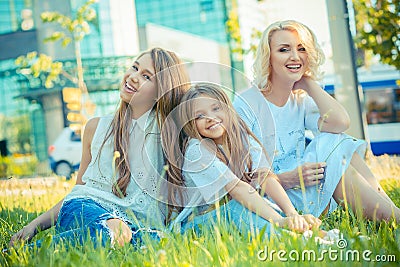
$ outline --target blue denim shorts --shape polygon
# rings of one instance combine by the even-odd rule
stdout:
[[[90,198],[76,198],[64,202],[60,210],[55,228],[56,233],[51,240],[55,244],[62,242],[71,245],[82,245],[90,238],[95,246],[100,245],[105,246],[112,242],[113,235],[106,223],[107,220],[115,218],[119,220],[118,216],[112,213]],[[125,222],[131,228],[132,234],[131,244],[135,246],[140,246],[143,241],[143,238],[146,234],[150,239],[159,240],[161,235],[160,231],[135,225]],[[40,247],[42,242],[41,240],[36,242],[36,246]]]
[[[69,200],[63,203],[58,216],[56,227],[56,237],[61,236],[64,240],[67,239],[70,241],[78,239],[81,242],[89,237],[95,242],[101,241],[102,245],[104,245],[111,240],[111,232],[106,223],[108,219],[118,218],[117,216],[112,214],[92,199],[86,198],[78,198]]]

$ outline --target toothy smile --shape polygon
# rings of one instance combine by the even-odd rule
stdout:
[[[221,122],[217,122],[217,123],[207,128],[210,130],[213,130],[221,125]]]
[[[286,65],[287,68],[292,69],[298,69],[302,66],[299,64],[295,64],[293,65]]]
[[[126,91],[137,92],[137,90],[135,88],[128,84],[128,82],[125,83],[125,88],[128,90]]]

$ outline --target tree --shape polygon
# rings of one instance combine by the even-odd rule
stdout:
[[[10,123],[15,127],[16,134],[12,136],[14,138],[16,142],[12,142],[17,145],[14,151],[16,151],[22,154],[30,153],[32,151],[31,146],[31,137],[30,135],[31,129],[29,121],[29,117],[28,114],[12,118],[13,122]]]
[[[79,87],[83,93],[87,93],[87,89],[83,77],[82,59],[81,54],[80,43],[85,36],[90,32],[89,22],[93,21],[96,17],[96,13],[94,9],[89,7],[97,1],[95,0],[89,0],[89,1],[79,8],[78,8],[75,19],[71,19],[70,17],[64,15],[57,12],[44,12],[40,15],[43,22],[52,23],[57,23],[70,34],[70,36],[62,32],[55,32],[49,37],[44,40],[45,42],[52,41],[56,41],[61,40],[63,46],[68,45],[73,39],[75,47],[75,53],[77,64],[77,70],[78,78],[77,82]]]
[[[238,58],[241,58],[241,56],[246,54],[251,53],[255,54],[260,37],[261,39],[262,32],[254,28],[252,30],[251,38],[251,42],[249,47],[243,47],[242,41],[242,37],[240,31],[240,27],[238,14],[237,5],[232,3],[232,7],[228,14],[228,18],[225,25],[227,33],[230,35],[231,47],[231,52],[237,55]],[[260,2],[263,0],[257,0]]]
[[[27,55],[18,57],[14,63],[22,68],[26,68],[29,67],[30,73],[35,77],[39,77],[42,73],[46,76],[44,84],[46,88],[52,88],[59,78],[59,75],[62,75],[77,85],[81,92],[82,98],[82,105],[81,115],[87,114],[92,115],[94,108],[94,104],[90,101],[86,85],[84,81],[83,74],[81,50],[80,44],[83,39],[90,31],[89,22],[95,21],[96,17],[96,11],[90,6],[97,2],[96,0],[89,0],[78,9],[74,19],[58,12],[42,12],[41,17],[42,21],[46,23],[58,23],[64,31],[57,31],[53,33],[48,37],[44,39],[44,42],[50,42],[61,41],[62,46],[67,46],[73,41],[75,48],[75,55],[77,66],[77,78],[63,70],[63,63],[55,61],[49,56],[35,52],[28,53]],[[85,124],[86,116],[82,116],[83,120],[80,124]]]
[[[2,125],[2,131],[0,135],[0,140],[6,140],[8,144],[8,149],[6,149],[12,153],[24,154],[32,152],[32,142],[30,134],[31,128],[29,121],[29,116],[26,114],[23,115],[9,116],[0,115],[0,125]]]
[[[396,67],[396,69],[400,70],[400,16],[399,18],[400,9],[399,0],[353,0],[353,5],[355,13],[356,27],[357,32],[354,40],[356,46],[364,55],[364,59],[358,58],[358,65],[364,64],[368,64],[368,55],[371,53],[375,55],[379,55],[381,63],[392,65]]]

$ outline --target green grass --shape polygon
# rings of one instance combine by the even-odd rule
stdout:
[[[45,238],[46,242],[43,247],[29,251],[24,251],[22,247],[18,247],[5,254],[0,254],[0,266],[161,266],[264,266],[272,263],[277,266],[400,266],[400,228],[394,223],[379,223],[358,219],[351,213],[339,209],[323,219],[323,228],[327,229],[338,228],[342,232],[347,244],[344,249],[340,249],[340,243],[328,247],[319,245],[311,240],[305,241],[301,238],[284,233],[279,237],[274,237],[264,240],[258,235],[247,234],[241,235],[233,226],[222,223],[217,224],[212,231],[204,231],[200,236],[193,233],[188,233],[184,235],[170,234],[158,242],[149,239],[145,241],[146,248],[136,249],[129,245],[113,249],[109,246],[96,248],[89,242],[83,247],[71,247],[67,250],[62,244],[55,247],[50,245],[52,229],[39,233],[37,238]],[[70,191],[73,185],[73,181],[65,181],[61,179],[53,179],[49,184],[40,179],[34,180],[0,180],[0,248],[6,248],[12,234],[50,207]],[[369,163],[375,173],[384,179],[381,184],[396,204],[400,207],[400,192],[399,165],[396,158],[380,157],[377,162],[371,161]],[[387,262],[367,261],[363,259],[363,253],[373,261],[377,255],[386,258]],[[363,239],[360,235],[370,237],[370,241]],[[288,261],[280,261],[279,255],[283,258]],[[359,261],[354,257],[360,256]]]

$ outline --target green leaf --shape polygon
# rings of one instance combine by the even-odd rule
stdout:
[[[65,37],[65,33],[64,32],[60,32],[59,31],[55,32],[50,36],[44,39],[44,42],[51,42],[58,41],[60,39]]]
[[[354,39],[357,47],[365,53],[371,52],[375,55],[379,55],[382,63],[389,64],[396,67],[396,69],[400,69],[400,63],[396,54],[396,51],[400,51],[400,41],[394,41],[388,42],[385,40],[398,40],[397,36],[400,31],[400,26],[398,16],[400,8],[400,1],[391,1],[379,0],[375,1],[365,0],[353,0],[353,5],[355,12],[356,25],[357,33]],[[369,23],[371,27],[363,27]],[[379,35],[380,39],[375,37]],[[363,40],[369,40],[366,42]]]
[[[67,37],[63,39],[62,42],[62,46],[65,47],[72,41],[72,39],[68,37]]]

